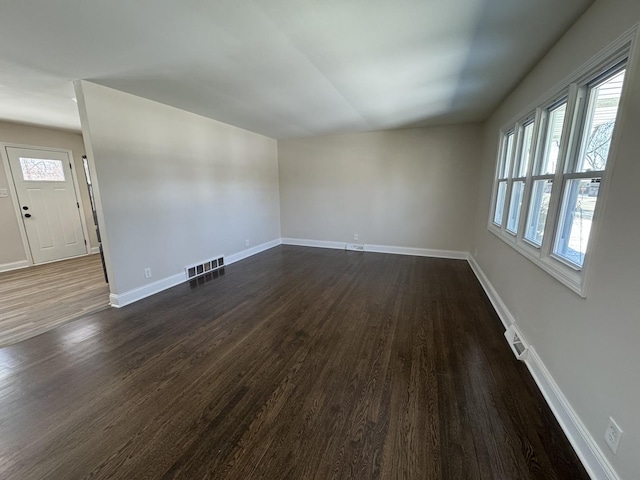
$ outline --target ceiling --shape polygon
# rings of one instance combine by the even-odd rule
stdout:
[[[187,110],[275,138],[287,138],[341,132],[376,130],[483,120],[573,22],[586,10],[593,0],[151,0],[84,1],[80,0],[3,0],[0,15],[0,119],[77,130],[81,129],[71,81],[84,79]]]

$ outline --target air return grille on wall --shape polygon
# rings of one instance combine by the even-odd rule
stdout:
[[[218,270],[224,267],[225,263],[224,256],[221,256],[214,259],[198,264],[186,267],[185,268],[187,279],[188,280],[192,279],[213,271]]]
[[[527,357],[528,353],[528,345],[519,331],[514,325],[510,325],[507,329],[504,334],[513,352],[517,359],[524,361]]]

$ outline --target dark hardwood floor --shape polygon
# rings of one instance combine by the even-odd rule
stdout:
[[[120,310],[110,308],[0,351],[0,478],[7,479],[303,479],[588,479],[586,474],[524,366],[514,358],[502,334],[502,326],[466,261],[460,261],[294,247],[278,247],[227,267],[223,275],[195,285],[184,284]]]

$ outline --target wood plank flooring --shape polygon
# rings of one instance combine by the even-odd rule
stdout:
[[[227,267],[217,278],[177,287],[124,308],[104,310],[0,351],[0,478],[5,479],[405,479],[584,479],[588,477],[524,366],[514,358],[503,336],[500,322],[466,262],[461,261],[281,246]]]
[[[8,345],[41,334],[80,316],[106,308],[109,304],[109,288],[104,279],[100,255],[89,255],[12,271],[0,273],[0,347]]]

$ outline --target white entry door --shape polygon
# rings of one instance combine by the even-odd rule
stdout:
[[[12,147],[6,147],[7,153],[19,203],[20,210],[33,260],[37,264],[85,254],[87,250],[84,237],[78,202],[71,173],[69,155],[64,152]]]

